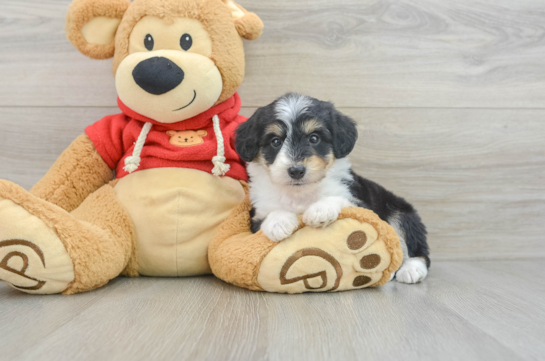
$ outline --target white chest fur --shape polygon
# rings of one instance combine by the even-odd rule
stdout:
[[[350,172],[351,165],[348,159],[344,158],[335,162],[328,171],[327,176],[320,182],[304,186],[295,187],[291,186],[280,186],[272,182],[266,169],[259,164],[255,163],[250,163],[247,168],[250,178],[250,198],[255,209],[257,218],[263,219],[272,212],[277,211],[284,211],[301,215],[312,205],[327,197],[340,197],[352,202],[352,197],[347,182],[352,179]]]

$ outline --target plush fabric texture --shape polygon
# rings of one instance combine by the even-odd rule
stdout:
[[[34,196],[20,187],[10,182],[0,180],[0,197],[9,200],[25,209],[28,213],[38,218],[49,228],[54,231],[63,244],[74,265],[74,279],[62,294],[72,294],[92,290],[105,284],[110,280],[118,276],[130,263],[130,259],[134,252],[134,245],[133,224],[127,213],[117,201],[113,188],[109,185],[104,186],[92,194],[73,212],[69,213],[57,206]]]
[[[111,43],[106,45],[90,44],[86,41],[82,33],[82,28],[94,18],[103,17],[121,19],[131,3],[127,0],[74,0],[70,5],[66,21],[65,29],[68,40],[83,54],[94,59],[106,59],[114,56],[115,44]]]
[[[267,292],[291,293],[314,292],[335,292],[369,287],[378,282],[383,276],[384,271],[391,263],[391,257],[382,239],[378,239],[378,233],[370,224],[350,218],[345,218],[336,221],[324,229],[318,229],[310,227],[303,227],[287,239],[279,242],[263,260],[261,264],[257,280],[261,287]],[[348,245],[356,243],[353,238],[366,240],[357,245],[356,249],[350,249]]]
[[[252,234],[250,230],[250,219],[249,212],[251,206],[248,196],[231,214],[227,220],[219,227],[209,247],[209,260],[213,273],[219,278],[234,285],[254,290],[264,290],[263,286],[259,281],[260,272],[270,273],[272,268],[268,265],[262,270],[264,259],[275,252],[275,247],[279,247],[284,242],[289,242],[289,238],[279,243],[272,242],[260,232]],[[373,287],[382,285],[388,282],[393,274],[402,264],[403,256],[398,237],[393,228],[371,211],[361,208],[352,207],[343,210],[338,221],[328,228],[340,225],[339,229],[333,229],[324,239],[339,237],[350,234],[354,231],[367,230],[368,236],[376,232],[376,237],[371,240],[373,244],[362,252],[355,251],[358,257],[340,257],[332,255],[339,260],[343,269],[353,269],[364,255],[381,254],[381,261],[372,268],[369,283],[358,284],[357,275],[366,275],[368,270],[358,268],[357,273],[347,275],[336,290],[354,289],[369,285]],[[303,241],[293,245],[293,255],[302,249],[317,248],[321,246],[317,231],[328,232],[328,229],[322,230],[310,230],[299,238]],[[288,285],[285,290],[273,289],[266,289],[267,291],[282,292],[306,292],[310,289],[295,290]],[[288,262],[288,258],[274,258],[272,263],[277,263],[279,269]],[[311,261],[307,264],[309,268],[316,267],[318,271],[323,271],[324,263],[313,265]],[[298,230],[305,232],[308,228],[301,222]],[[316,280],[309,279],[311,287]],[[280,272],[269,276],[278,277]],[[378,274],[375,268],[381,270]],[[308,247],[304,245],[309,244],[313,247]]]
[[[234,147],[234,133],[239,124],[245,121],[245,117],[238,115],[241,106],[240,97],[236,94],[229,99],[222,103],[195,117],[176,123],[168,124],[160,123],[133,112],[119,101],[119,105],[123,113],[106,117],[86,129],[87,134],[106,163],[110,168],[116,170],[116,178],[120,179],[128,174],[124,169],[125,164],[124,159],[133,154],[136,142],[146,121],[153,124],[142,150],[140,165],[137,171],[154,168],[169,167],[177,167],[195,169],[211,173],[214,166],[211,160],[217,153],[217,141],[212,122],[212,116],[218,115],[224,140],[226,163],[230,165],[230,170],[224,175],[239,180],[247,180],[247,173]],[[205,131],[206,135],[202,137],[205,142],[193,146],[183,147],[172,144],[170,132],[184,130]]]
[[[155,16],[167,20],[177,17],[185,17],[199,20],[208,32],[212,40],[213,48],[211,58],[219,69],[223,80],[223,90],[216,104],[222,103],[233,95],[243,80],[245,65],[243,44],[228,6],[222,0],[180,0],[176,1],[166,0],[135,0],[128,9],[118,29],[116,37],[115,53],[113,65],[113,73],[116,74],[117,68],[121,62],[129,53],[129,40],[130,34],[137,22],[145,16]],[[249,15],[246,19],[240,19],[242,25],[237,26],[254,31],[252,38],[256,40],[259,35],[256,29],[262,28],[262,24],[258,17]]]
[[[256,14],[247,12],[244,16],[236,20],[235,23],[236,29],[240,36],[248,40],[255,40],[259,38],[262,34],[263,28],[264,26],[260,18]]]
[[[241,183],[229,177],[218,177],[197,170],[180,168],[157,168],[137,172],[119,180],[114,189],[118,201],[128,212],[135,225],[135,239],[137,252],[138,274],[149,276],[189,276],[211,273],[207,255],[209,243],[215,231],[231,212],[244,198],[245,194]]]
[[[69,212],[75,209],[93,192],[113,179],[113,173],[97,151],[89,137],[83,134],[76,139],[61,155],[46,174],[30,191],[33,195],[56,205]]]
[[[10,200],[0,197],[0,217],[2,221],[0,229],[0,279],[4,280],[17,289],[31,294],[48,294],[59,293],[65,290],[74,279],[74,267],[72,261],[58,235],[41,220]]]
[[[225,281],[234,285],[252,290],[262,291],[263,290],[257,281],[260,266],[263,259],[277,244],[271,241],[259,234],[252,234],[250,230],[250,219],[249,212],[251,208],[251,204],[247,196],[245,201],[238,205],[232,212],[227,220],[221,224],[210,243],[208,253],[209,261],[211,269],[215,276]]]
[[[120,18],[112,18],[101,16],[92,19],[83,26],[81,30],[82,35],[85,40],[88,44],[101,45],[108,45],[115,44],[115,36],[118,27],[121,20]]]

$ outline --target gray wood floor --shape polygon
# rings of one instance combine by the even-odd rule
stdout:
[[[249,360],[544,360],[545,353],[545,281],[542,276],[544,260],[511,260],[513,261],[436,262],[427,281],[417,285],[406,285],[392,282],[380,288],[332,294],[283,295],[252,292],[226,284],[213,277],[170,279],[143,278],[137,279],[120,278],[103,288],[89,293],[72,296],[33,296],[24,294],[0,284],[0,360]]]

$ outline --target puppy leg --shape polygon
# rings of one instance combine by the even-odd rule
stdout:
[[[265,235],[271,240],[275,242],[278,242],[287,238],[295,232],[299,226],[299,221],[297,215],[293,213],[285,211],[273,211],[267,216],[261,225],[261,229]]]
[[[423,281],[426,277],[428,273],[428,269],[426,265],[426,261],[422,258],[416,257],[412,257],[405,260],[404,261],[401,267],[397,272],[395,277],[398,282],[403,283],[412,284],[417,283]]]
[[[303,214],[303,221],[306,225],[317,228],[323,228],[334,222],[338,217],[342,209],[353,205],[350,201],[342,197],[326,197],[311,205]]]
[[[402,213],[390,218],[388,223],[392,225],[399,237],[404,254],[404,258],[402,266],[396,273],[395,277],[398,282],[409,284],[417,283],[423,281],[427,276],[430,263],[428,255],[429,251],[426,238],[426,229],[415,211],[410,213]]]

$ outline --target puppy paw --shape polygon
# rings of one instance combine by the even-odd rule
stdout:
[[[426,266],[423,260],[419,258],[411,258],[406,260],[396,274],[396,280],[401,283],[412,284],[420,282],[427,276],[428,271]]]
[[[327,226],[336,221],[341,211],[341,208],[338,204],[326,202],[318,202],[313,204],[307,209],[303,215],[303,221],[306,225],[317,228],[323,228]]]
[[[282,211],[274,211],[269,214],[262,223],[261,229],[266,237],[275,242],[281,241],[289,237],[296,231],[299,226],[299,221],[296,215],[293,213]]]

